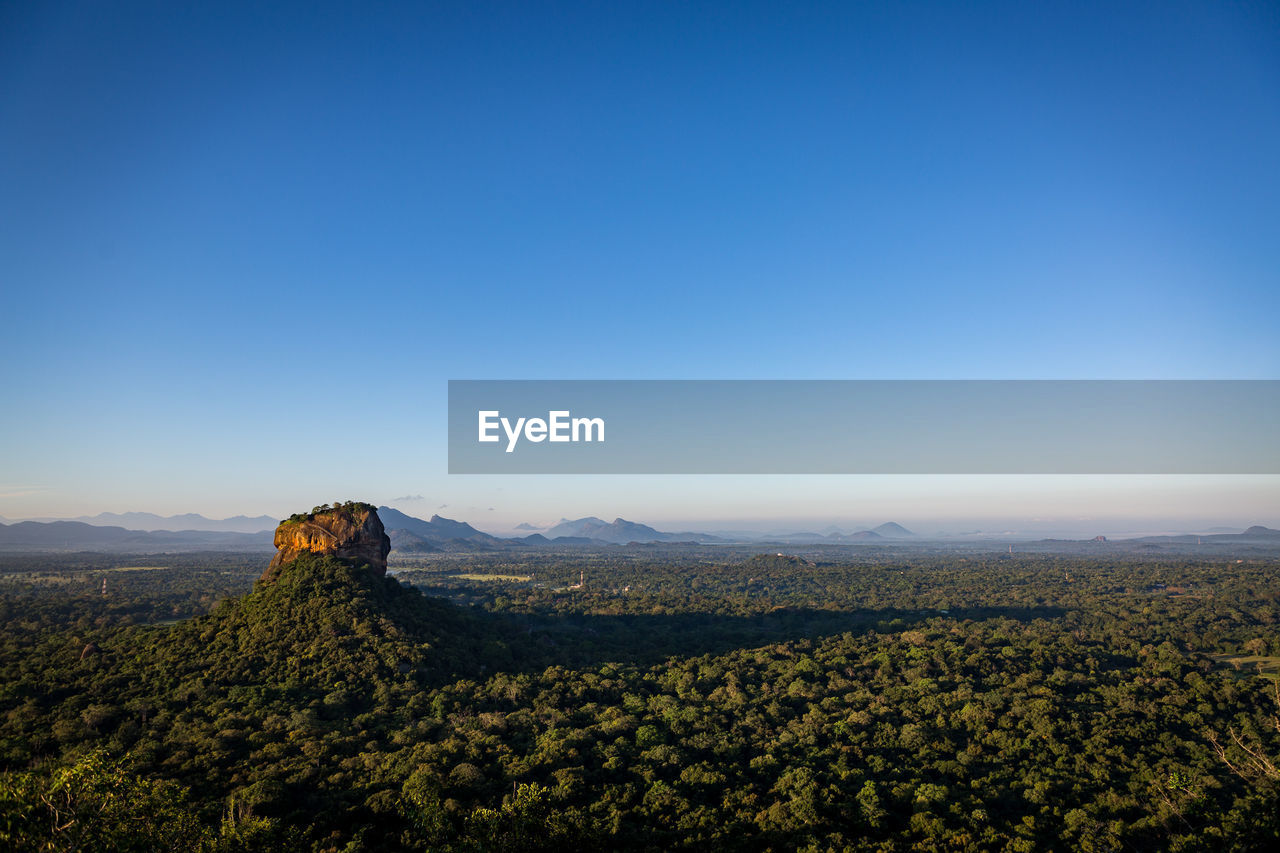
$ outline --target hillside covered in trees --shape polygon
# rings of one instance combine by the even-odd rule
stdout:
[[[927,555],[833,551],[794,558],[707,547],[647,548],[526,555],[433,555],[392,565],[385,577],[358,561],[304,553],[264,578],[262,555],[205,555],[136,562],[100,555],[4,557],[0,569],[0,844],[14,850],[533,850],[537,849],[966,850],[1154,850],[1271,849],[1279,840],[1277,698],[1269,670],[1280,660],[1280,581],[1275,558],[1189,560]]]

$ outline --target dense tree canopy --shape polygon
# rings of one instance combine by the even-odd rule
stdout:
[[[1276,698],[1266,671],[1280,659],[1277,561],[887,555],[792,559],[708,549],[637,549],[546,555],[453,555],[419,559],[386,579],[331,558],[301,558],[272,580],[255,582],[258,558],[213,555],[130,561],[98,555],[6,559],[0,565],[0,841],[23,850],[191,849],[438,850],[620,849],[1008,850],[1261,849],[1278,842],[1277,784],[1249,755],[1280,756]]]

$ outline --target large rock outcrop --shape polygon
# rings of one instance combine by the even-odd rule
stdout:
[[[306,554],[329,555],[355,563],[367,564],[378,576],[384,576],[391,545],[375,507],[367,503],[350,502],[330,507],[326,505],[307,513],[296,514],[280,523],[275,533],[274,544],[278,550],[262,579],[274,577],[283,566]]]

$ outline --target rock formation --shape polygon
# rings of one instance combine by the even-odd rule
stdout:
[[[268,579],[276,575],[281,567],[306,554],[331,555],[350,562],[367,564],[378,576],[385,576],[390,542],[375,507],[367,503],[349,502],[344,504],[318,507],[309,513],[297,514],[281,522],[275,531],[274,544],[278,551],[262,578]]]

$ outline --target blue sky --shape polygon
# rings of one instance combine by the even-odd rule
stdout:
[[[1276,378],[1280,364],[1280,13],[1274,3],[403,4],[69,3],[0,5],[0,282],[7,311],[0,352],[0,516],[17,517],[133,510],[284,514],[325,500],[423,495],[418,515],[445,505],[481,526],[588,513],[657,519],[814,518],[930,505],[937,516],[1097,513],[1280,523],[1280,484],[1271,478],[1128,481],[1056,481],[818,478],[485,478],[445,474],[445,403],[448,378]]]

